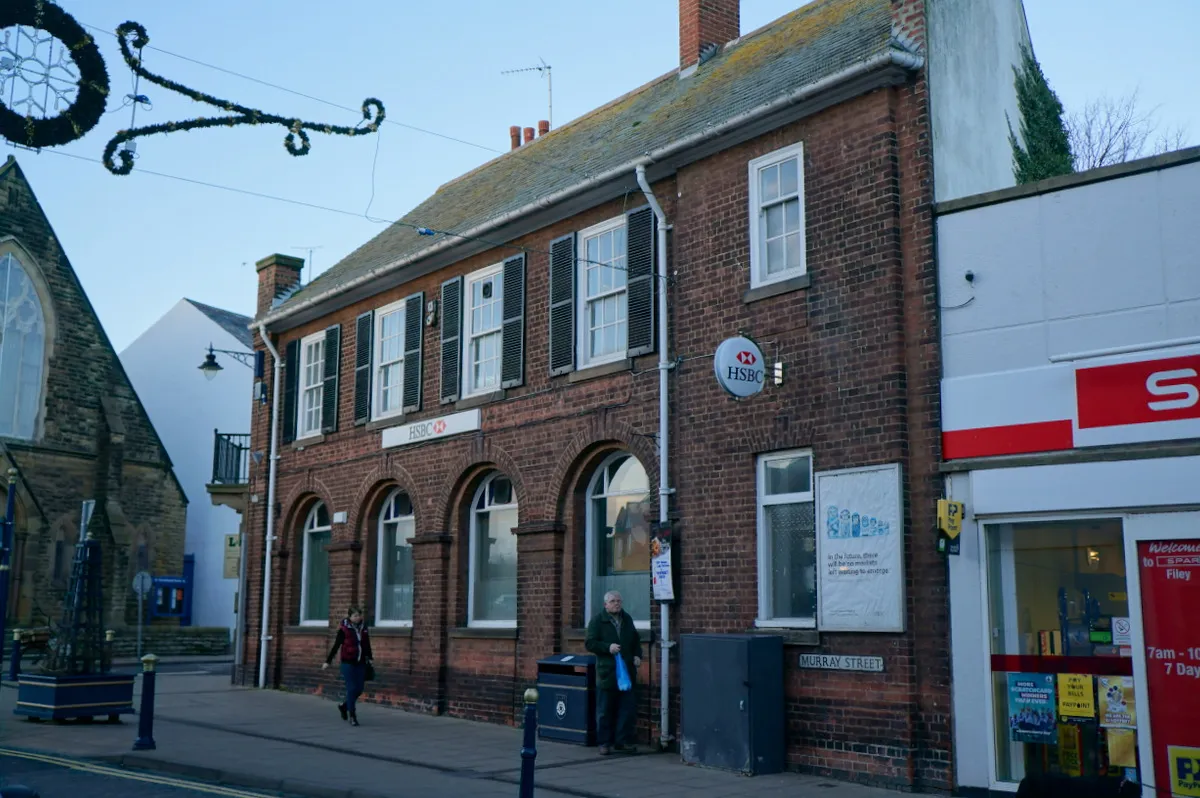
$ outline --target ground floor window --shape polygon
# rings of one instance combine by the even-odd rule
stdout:
[[[324,502],[318,502],[308,513],[302,535],[302,562],[301,605],[300,620],[302,624],[327,624],[329,620],[330,602],[329,556],[327,546],[331,541],[331,526],[328,510]]]
[[[768,626],[815,628],[817,600],[815,514],[811,452],[805,451],[789,451],[761,455],[757,462],[758,585],[759,590],[758,623]]]
[[[485,479],[474,497],[470,522],[468,624],[480,626],[515,626],[517,617],[517,539],[512,530],[518,524],[518,505],[511,480],[496,471]]]
[[[415,521],[412,504],[408,495],[397,489],[387,497],[380,514],[377,565],[377,622],[386,625],[410,625],[413,618],[413,565],[411,539],[415,533]]]
[[[1118,778],[1137,768],[1138,735],[1134,696],[1131,641],[1123,639],[1129,615],[1122,521],[1116,518],[986,524],[988,614],[990,621],[992,692],[997,781],[1018,783],[1025,775],[1050,772]]]
[[[626,453],[617,453],[603,462],[590,483],[588,495],[587,530],[587,618],[602,611],[606,591],[616,590],[621,593],[624,608],[638,625],[650,625],[650,538],[651,508],[647,473],[638,459]]]

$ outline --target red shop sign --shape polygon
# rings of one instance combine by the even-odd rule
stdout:
[[[1200,682],[1200,625],[1196,618],[1196,608],[1200,606],[1200,540],[1145,541],[1138,544],[1146,666],[1155,780],[1159,795],[1200,796]],[[1148,751],[1141,751],[1144,770]]]
[[[1075,374],[1079,429],[1085,429],[1200,418],[1200,355],[1188,356],[1078,369]]]

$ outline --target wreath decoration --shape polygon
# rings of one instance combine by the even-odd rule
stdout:
[[[145,27],[135,22],[125,22],[117,28],[118,41],[124,60],[135,74],[153,83],[202,103],[208,104],[237,115],[199,118],[140,127],[120,131],[107,144],[102,161],[112,174],[124,175],[133,170],[134,155],[125,149],[117,151],[121,144],[143,136],[223,126],[278,124],[288,128],[283,144],[290,154],[297,157],[308,154],[312,145],[307,131],[350,136],[358,136],[376,132],[385,118],[385,109],[380,99],[368,98],[362,104],[362,117],[365,125],[354,127],[308,122],[298,118],[275,115],[240,105],[187,87],[146,70],[131,50],[131,46],[140,50],[150,42]],[[114,155],[118,156],[120,163],[114,162]]]
[[[17,112],[0,101],[0,135],[16,144],[34,148],[62,145],[82,137],[98,123],[104,112],[109,90],[109,77],[101,54],[93,39],[74,18],[61,8],[44,0],[4,0],[0,5],[0,28],[23,26],[39,29],[65,44],[79,73],[77,84],[78,92],[75,101],[57,116],[44,118],[31,117]]]

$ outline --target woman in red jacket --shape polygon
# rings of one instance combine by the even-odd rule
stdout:
[[[345,683],[346,700],[338,706],[341,717],[355,726],[359,725],[356,715],[356,701],[364,690],[368,670],[372,662],[372,653],[369,635],[364,621],[362,608],[351,606],[347,618],[341,621],[332,647],[321,669],[327,669],[340,649],[341,653],[341,674]]]

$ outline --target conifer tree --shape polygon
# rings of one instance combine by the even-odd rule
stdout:
[[[1014,83],[1020,115],[1021,141],[1016,137],[1009,119],[1009,140],[1013,151],[1014,173],[1017,185],[1074,172],[1073,159],[1067,131],[1063,118],[1064,109],[1058,97],[1048,84],[1039,63],[1028,48],[1022,48],[1022,64],[1020,68],[1014,66]]]

